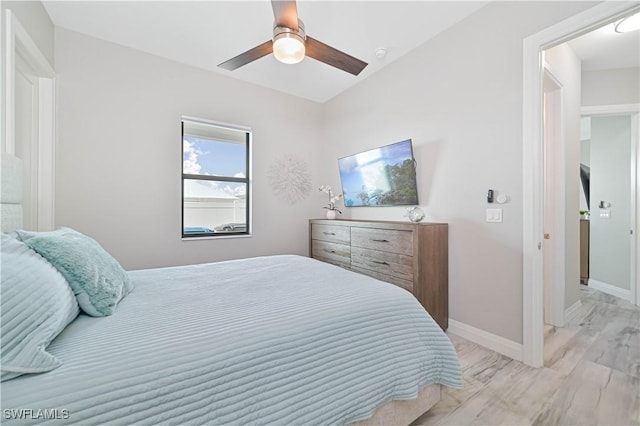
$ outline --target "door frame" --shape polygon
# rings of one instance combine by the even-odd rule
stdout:
[[[637,231],[640,224],[640,173],[638,169],[640,166],[640,105],[637,105],[638,108],[631,118],[631,137],[632,151],[632,157],[635,158],[635,167],[632,167],[632,179],[636,180],[632,184],[636,189],[634,194],[635,200],[635,216],[631,217],[635,221],[633,231],[635,243],[635,262],[632,262],[632,282],[631,286],[632,294],[632,301],[636,306],[640,306],[640,274],[638,270],[638,265],[640,265],[640,238]]]
[[[632,277],[636,285],[631,284],[632,296],[632,301],[636,306],[640,306],[640,274],[637,267],[640,263],[640,238],[637,233],[640,222],[640,173],[638,169],[640,166],[640,104],[638,110],[631,118],[631,126],[632,146],[635,151],[631,153],[635,160],[635,168],[632,168],[632,179],[635,179],[631,186],[635,185],[635,217],[631,216],[635,221],[633,232],[635,236],[635,263],[632,265],[633,269],[633,273]]]
[[[3,152],[15,154],[15,74],[16,60],[18,56],[33,69],[37,78],[37,91],[38,107],[36,120],[37,128],[38,163],[36,177],[37,187],[35,203],[37,207],[37,230],[53,230],[55,225],[55,73],[54,69],[20,22],[10,9],[5,9],[5,40],[4,63],[2,88],[5,102],[2,106],[2,116],[5,131],[1,133],[2,139],[1,148]]]
[[[543,289],[543,256],[542,249],[544,208],[543,193],[544,186],[542,102],[543,86],[543,50],[554,46],[613,22],[640,9],[637,2],[603,2],[587,10],[562,21],[524,39],[523,44],[523,217],[523,361],[528,365],[535,367],[542,367],[544,362]]]

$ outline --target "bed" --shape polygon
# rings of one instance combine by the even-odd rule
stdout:
[[[72,309],[57,323],[61,330],[46,346],[46,351],[58,364],[44,373],[20,374],[1,383],[2,423],[31,424],[46,421],[62,424],[148,424],[315,425],[361,423],[368,424],[408,424],[438,402],[441,384],[459,389],[462,383],[457,356],[448,338],[409,292],[389,284],[305,257],[284,255],[261,257],[206,264],[125,272],[130,284],[109,315],[96,317]],[[5,272],[12,269],[3,255],[3,305],[4,309]],[[3,245],[16,244],[3,233]],[[52,303],[49,296],[42,304]],[[3,324],[3,358],[5,349]]]

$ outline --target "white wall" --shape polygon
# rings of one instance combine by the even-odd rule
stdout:
[[[451,318],[516,342],[522,341],[522,39],[594,4],[566,2],[541,3],[498,2],[490,4],[407,55],[326,104],[324,121],[326,126],[324,160],[325,164],[336,164],[336,159],[345,155],[408,138],[413,138],[418,170],[419,197],[429,220],[449,222],[449,310]],[[486,193],[489,188],[510,196],[510,202],[502,206],[504,223],[485,223]],[[346,208],[346,215],[355,218],[403,220],[404,208]],[[338,188],[337,165],[325,173],[324,182]]]
[[[581,152],[580,153],[580,163],[590,167],[590,139],[580,141]],[[585,192],[581,181],[580,184],[580,211],[589,211],[591,206],[587,204]],[[588,120],[589,126],[590,126],[590,117],[583,117],[581,121]],[[590,130],[589,132],[589,139],[590,137]]]
[[[630,207],[630,196],[631,116],[591,117],[591,180],[590,261],[589,279],[630,291]],[[601,200],[611,203],[609,219],[601,217],[598,205]]]
[[[640,67],[630,68],[592,71],[582,71],[582,106],[595,106],[625,104],[640,103]]]
[[[564,188],[565,215],[564,219],[565,235],[565,254],[564,258],[565,274],[565,308],[570,307],[580,299],[580,234],[579,230],[580,210],[580,142],[581,78],[581,61],[566,42],[550,49],[545,50],[545,59],[554,75],[560,80],[562,86],[563,128],[564,138],[562,150],[563,154],[565,175]]]
[[[314,188],[320,185],[320,169],[327,164],[315,161],[323,147],[320,124],[320,105],[213,73],[184,65],[56,27],[55,61],[58,97],[58,136],[56,152],[56,225],[73,227],[94,237],[128,269],[187,264],[278,253],[308,254],[308,218],[320,215],[322,202],[316,190],[305,201],[292,206],[275,198],[268,184],[267,171],[272,161],[284,155],[295,155],[309,162]],[[181,241],[181,165],[182,153],[180,120],[182,115],[197,117],[251,127],[253,131],[253,237],[247,238],[189,241]]]

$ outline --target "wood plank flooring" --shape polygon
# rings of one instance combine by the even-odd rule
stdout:
[[[443,388],[441,401],[428,412],[415,421],[411,426],[443,425],[640,425],[640,309],[627,301],[581,286],[581,309],[564,328],[545,327],[545,368],[535,369],[454,335],[449,335],[460,357],[465,385],[460,391]]]

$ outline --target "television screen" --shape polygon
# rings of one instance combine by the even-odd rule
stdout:
[[[410,139],[339,159],[339,169],[345,207],[372,206],[418,205],[418,200],[415,165],[411,141]]]

